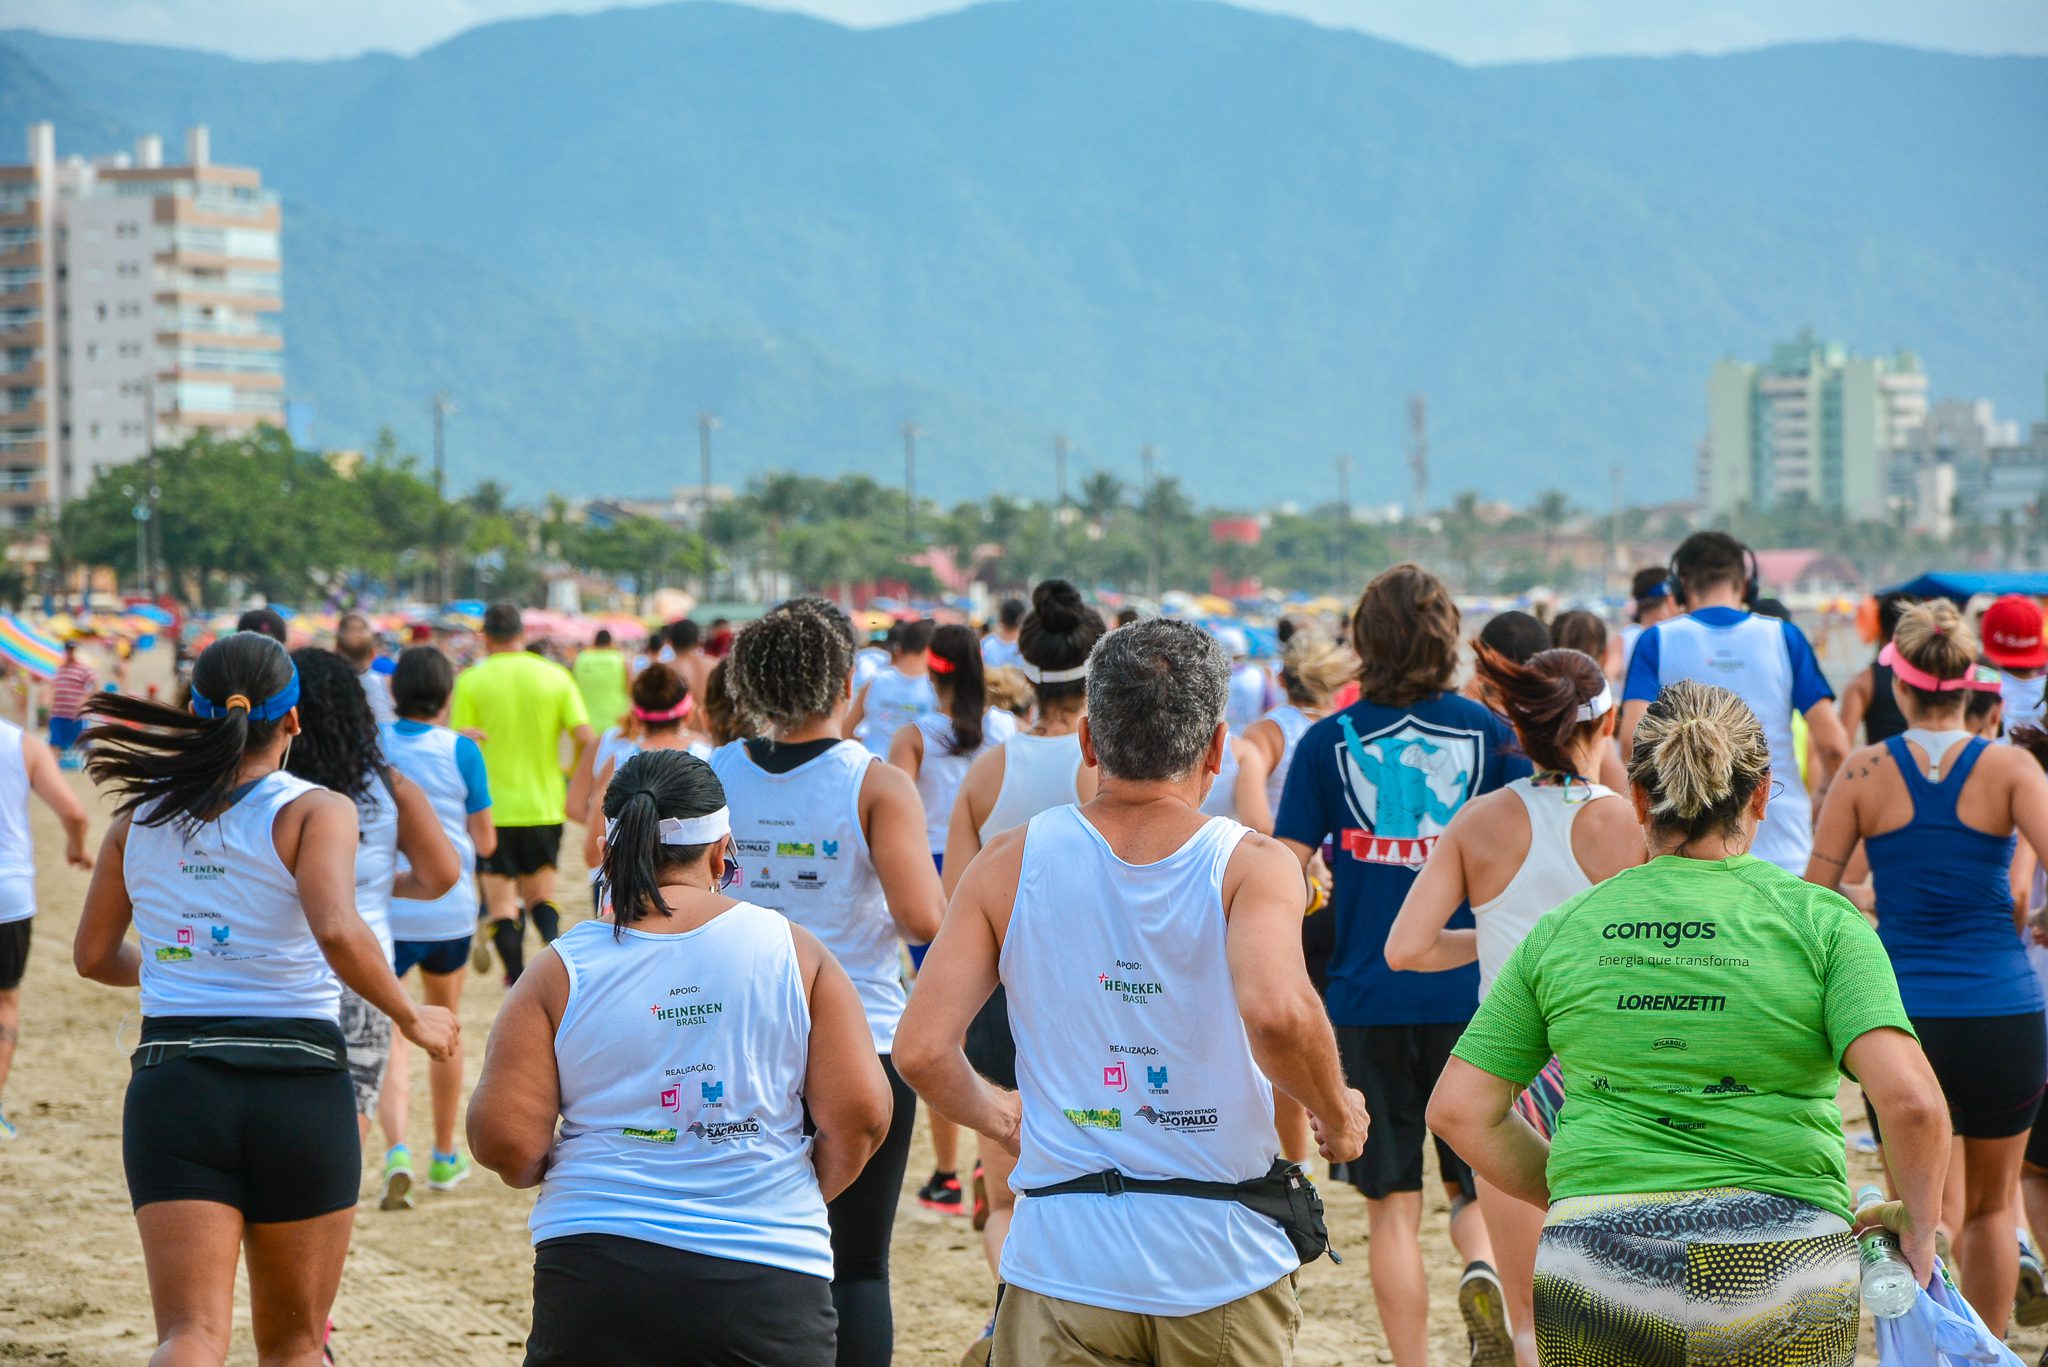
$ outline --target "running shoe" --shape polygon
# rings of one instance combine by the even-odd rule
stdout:
[[[2018,1282],[2015,1296],[2013,1317],[2022,1326],[2035,1327],[2048,1322],[2048,1284],[2044,1284],[2043,1266],[2038,1254],[2027,1239],[2022,1238],[2020,1242]]]
[[[336,1361],[332,1348],[331,1341],[334,1330],[334,1325],[331,1318],[327,1320],[323,1337],[322,1352],[322,1363],[331,1367]]]
[[[471,1164],[467,1157],[459,1152],[445,1155],[435,1150],[430,1163],[428,1189],[437,1192],[451,1191],[471,1174]]]
[[[0,1112],[0,1141],[11,1141],[18,1138],[18,1129],[4,1114]]]
[[[989,1206],[982,1162],[976,1160],[971,1177],[973,1197],[972,1208],[972,1227],[976,1232],[985,1229],[989,1216]]]
[[[961,1360],[960,1367],[989,1367],[992,1352],[995,1315],[993,1310],[982,1331],[970,1345]]]
[[[413,1208],[412,1188],[414,1184],[414,1173],[408,1150],[404,1145],[391,1147],[386,1156],[383,1180],[383,1192],[378,1209],[385,1211],[407,1210]]]
[[[1458,1304],[1468,1332],[1471,1367],[1515,1367],[1514,1345],[1506,1322],[1503,1287],[1493,1268],[1487,1262],[1475,1261],[1466,1267],[1458,1286]]]
[[[956,1216],[968,1213],[964,1207],[962,1185],[955,1173],[935,1170],[931,1178],[917,1193],[917,1199],[922,1206],[937,1213]]]

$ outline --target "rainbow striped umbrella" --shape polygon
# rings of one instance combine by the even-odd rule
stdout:
[[[39,678],[53,678],[62,660],[62,646],[57,640],[15,615],[0,615],[0,657],[21,667]]]

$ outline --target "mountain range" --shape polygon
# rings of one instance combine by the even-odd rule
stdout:
[[[1634,501],[1688,494],[1713,358],[1757,355],[1806,324],[1861,351],[1915,350],[1939,394],[1986,396],[2022,420],[2040,416],[2048,354],[2048,59],[1968,57],[1845,42],[1733,54],[1468,67],[1361,35],[1200,0],[1007,0],[889,28],[854,30],[787,13],[691,2],[489,24],[412,57],[254,63],[200,52],[0,32],[0,136],[50,117],[62,154],[119,151],[135,134],[209,123],[216,160],[256,166],[285,199],[288,391],[313,405],[322,444],[363,445],[383,423],[423,448],[430,392],[445,387],[462,406],[448,428],[452,482],[496,478],[521,493],[646,493],[696,481],[696,414],[718,412],[718,479],[735,483],[772,467],[901,479],[903,422],[921,427],[919,488],[938,497],[1051,493],[1054,433],[1073,439],[1077,465],[1136,479],[1142,443],[1204,503],[1328,499],[1339,453],[1356,458],[1360,502],[1405,495],[1406,396],[1428,395],[1434,496],[1469,487],[1511,498],[1551,485],[1601,507],[1616,464]]]

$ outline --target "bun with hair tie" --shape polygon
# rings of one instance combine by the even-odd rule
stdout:
[[[223,706],[224,711],[232,711],[238,708],[246,712],[253,710],[251,701],[245,694],[231,694],[226,700]]]

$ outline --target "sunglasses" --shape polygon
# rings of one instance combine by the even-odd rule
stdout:
[[[742,870],[729,848],[724,858],[722,871],[718,887],[722,891],[729,890],[738,883]]]

